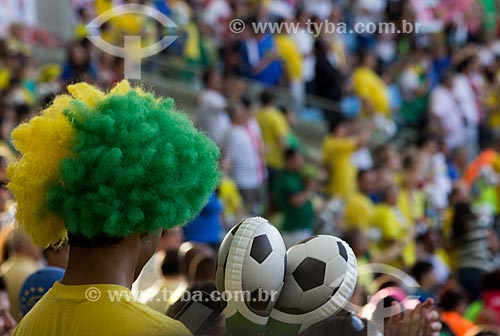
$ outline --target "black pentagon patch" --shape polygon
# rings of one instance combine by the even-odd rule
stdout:
[[[339,253],[346,262],[348,262],[348,255],[344,245],[340,242],[337,242],[338,246]]]
[[[264,290],[260,289],[257,289],[250,294],[250,301],[248,304],[253,311],[257,314],[263,316],[269,316],[265,314],[265,313],[268,309],[271,298],[271,295],[265,295],[266,293],[259,294]],[[263,314],[259,314],[259,311],[264,313]]]
[[[262,264],[266,259],[272,252],[272,247],[266,235],[264,234],[254,238],[251,249],[250,254],[250,256],[260,264]]]
[[[299,243],[296,245],[300,244],[304,244],[318,237],[319,236],[315,235],[313,236],[312,236],[303,240]]]
[[[239,228],[243,222],[243,221],[239,223],[232,228],[231,233],[234,236]]]
[[[324,279],[326,268],[326,264],[319,260],[312,258],[308,257],[302,261],[292,274],[292,275],[297,283],[301,288],[305,292],[320,286],[324,283]]]

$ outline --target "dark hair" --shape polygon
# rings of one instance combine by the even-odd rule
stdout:
[[[333,111],[330,116],[329,131],[331,133],[335,132],[340,126],[350,121],[349,119],[344,116],[341,112]]]
[[[415,279],[418,283],[420,283],[423,277],[427,274],[433,270],[433,266],[431,263],[424,261],[419,261],[412,267],[411,272],[411,274]]]
[[[112,236],[103,235],[90,239],[86,237],[81,236],[68,233],[68,241],[70,246],[74,247],[87,248],[91,248],[111,246],[123,241],[123,238],[111,237]]]
[[[482,278],[480,282],[479,289],[482,292],[492,290],[499,290],[500,288],[500,270],[495,270],[495,271],[485,274]]]
[[[353,247],[359,239],[362,233],[361,232],[359,229],[350,229],[346,231],[343,233],[342,238],[349,246]]]
[[[180,273],[179,263],[178,258],[178,251],[176,250],[167,250],[163,261],[161,267],[162,274],[165,276],[170,276],[179,275]]]
[[[294,158],[300,152],[297,149],[293,148],[289,148],[285,150],[285,160],[288,161]]]
[[[205,86],[207,86],[209,81],[210,81],[214,73],[216,73],[215,69],[211,68],[209,68],[205,70],[202,75],[202,81]]]
[[[453,233],[452,237],[455,244],[459,243],[463,236],[467,231],[470,224],[477,219],[475,214],[473,212],[470,204],[466,202],[460,202],[455,205],[454,209],[454,213],[452,221],[452,227]]]
[[[374,171],[370,169],[360,169],[357,173],[357,178],[358,184],[365,176],[366,175]]]
[[[265,106],[269,105],[274,102],[274,97],[272,93],[266,90],[265,90],[261,92],[260,97],[260,101],[263,106]]]
[[[461,291],[454,289],[448,289],[443,294],[440,301],[439,306],[441,308],[445,311],[451,311],[457,307],[460,303],[466,301],[465,295]]]
[[[240,103],[246,108],[250,108],[252,106],[252,102],[250,98],[246,96],[242,96],[240,99]]]
[[[6,292],[7,290],[6,282],[4,276],[0,276],[0,292]]]

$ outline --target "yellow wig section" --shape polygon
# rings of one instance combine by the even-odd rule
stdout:
[[[59,165],[62,158],[69,156],[69,150],[75,132],[62,112],[68,107],[72,100],[70,96],[64,95],[56,98],[51,106],[44,110],[41,115],[34,118],[28,123],[24,123],[14,130],[12,134],[14,145],[24,155],[20,160],[9,165],[7,173],[10,179],[9,186],[18,202],[16,217],[20,225],[36,244],[43,246],[47,246],[51,243],[57,242],[66,236],[66,231],[62,219],[45,208],[47,186],[59,180]]]
[[[108,96],[101,91],[85,82],[68,86],[68,90],[72,96],[64,95],[56,97],[51,106],[42,111],[41,115],[34,118],[15,129],[12,134],[13,144],[22,153],[22,158],[10,165],[7,172],[10,180],[9,187],[18,202],[17,212],[16,216],[19,224],[31,238],[34,243],[44,247],[53,244],[57,244],[68,236],[62,219],[46,207],[47,201],[47,189],[52,185],[62,183],[60,176],[60,163],[62,159],[71,156],[70,150],[76,133],[64,113],[71,103],[77,100],[90,107],[94,107],[97,103]],[[107,95],[124,94],[133,89],[127,81],[122,81]],[[142,90],[134,88],[140,94],[145,94]]]

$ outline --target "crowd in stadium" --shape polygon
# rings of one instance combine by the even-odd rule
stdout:
[[[194,123],[220,147],[223,178],[199,216],[183,228],[164,231],[159,248],[133,286],[141,301],[164,314],[184,290],[198,286],[210,291],[215,277],[216,252],[224,234],[234,225],[248,216],[264,216],[278,226],[288,247],[316,233],[333,233],[351,244],[360,265],[387,264],[409,273],[420,285],[417,294],[422,302],[431,297],[441,313],[442,335],[498,335],[500,322],[500,139],[500,31],[496,0],[443,0],[426,3],[416,0],[343,0],[206,1],[182,0],[134,1],[154,7],[177,23],[177,41],[152,59],[179,60],[179,65],[196,69],[201,83]],[[21,22],[12,23],[0,43],[0,304],[0,335],[8,335],[32,306],[34,297],[47,290],[63,276],[69,247],[38,249],[14,224],[16,201],[7,187],[7,165],[18,157],[11,140],[12,129],[35,116],[71,83],[85,81],[106,88],[124,78],[124,59],[100,51],[87,38],[86,22],[112,8],[112,1],[74,1],[75,32],[67,47],[63,64],[38,64],[33,54],[41,40],[56,47],[65,45],[46,32],[37,32]],[[124,35],[141,35],[143,46],[155,43],[167,30],[150,18],[128,13],[102,26],[100,33],[104,40],[119,46]],[[424,21],[424,32],[403,34],[381,32],[341,34],[307,31],[307,22],[324,22],[392,22],[400,28],[403,21]],[[377,274],[361,275],[352,301],[362,307],[369,296],[386,287],[405,289],[394,277]],[[293,130],[318,100],[323,102],[319,108],[324,139],[316,148]],[[252,31],[257,22],[299,22],[298,32],[273,34]],[[247,28],[238,35],[228,29],[232,19],[242,19]],[[257,84],[262,88],[257,96],[247,95],[247,86]],[[206,335],[220,335],[224,326],[218,321]],[[173,293],[167,300],[156,300],[165,287]],[[275,92],[281,88],[289,93],[287,101]]]

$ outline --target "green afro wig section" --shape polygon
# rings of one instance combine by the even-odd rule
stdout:
[[[157,99],[153,96],[132,90],[125,94],[109,95],[91,107],[75,99],[64,112],[76,132],[70,156],[60,161],[60,182],[48,189],[47,206],[62,218],[68,233],[90,239],[103,236],[122,238],[135,233],[144,233],[187,223],[199,213],[218,184],[221,175],[218,162],[220,154],[215,144],[202,133],[196,130],[186,116],[173,110],[173,99]]]

